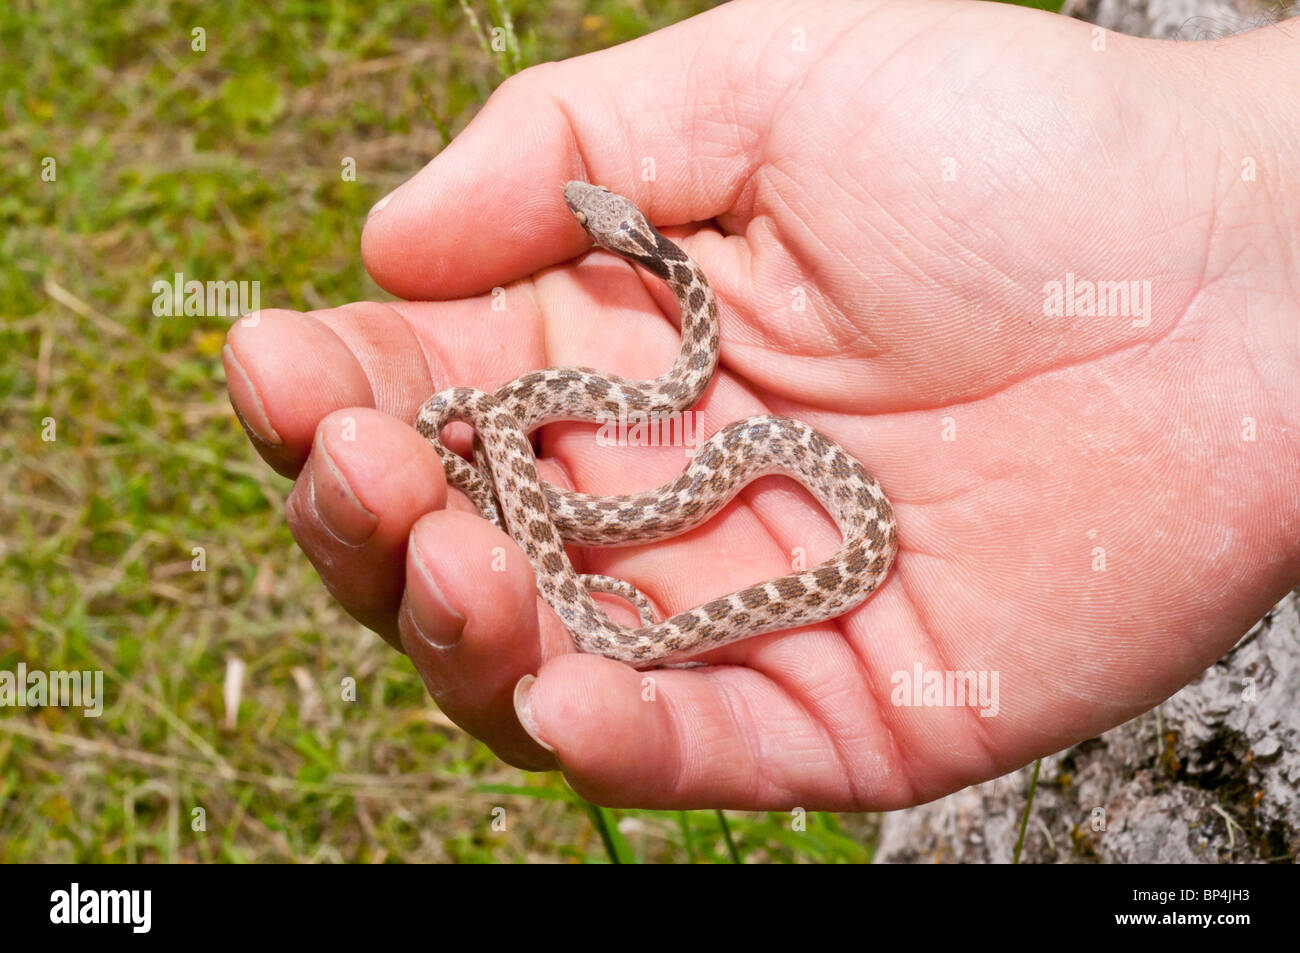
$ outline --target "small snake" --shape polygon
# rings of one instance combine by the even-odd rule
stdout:
[[[506,530],[527,555],[535,574],[538,592],[559,616],[581,651],[603,655],[640,667],[672,661],[752,636],[818,622],[843,614],[865,600],[888,572],[897,549],[894,510],[874,478],[845,450],[814,429],[789,417],[755,416],[729,424],[700,445],[679,477],[658,489],[627,495],[596,496],[563,490],[541,481],[528,433],[546,423],[563,420],[606,421],[635,413],[668,415],[686,410],[700,397],[717,367],[719,342],[716,301],[705,275],[683,250],[658,232],[628,198],[576,180],[563,188],[568,207],[596,244],[649,270],[668,285],[680,304],[682,348],[670,372],[656,379],[638,382],[586,368],[554,368],[527,373],[491,393],[466,387],[449,388],[428,399],[417,413],[416,428],[437,449],[449,483],[466,492],[484,517]],[[565,550],[565,541],[588,546],[630,545],[668,538],[688,531],[714,515],[750,481],[772,474],[784,474],[802,483],[831,514],[843,535],[840,551],[818,566],[744,588],[658,622],[648,599],[632,585],[614,577],[576,573]],[[591,591],[619,594],[635,604],[643,624],[635,628],[612,622],[590,596]],[[459,420],[472,424],[476,436],[474,465],[446,448],[440,437],[446,423]]]

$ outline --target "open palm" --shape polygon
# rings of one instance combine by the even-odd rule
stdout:
[[[1254,238],[1262,187],[1241,180],[1231,130],[1240,101],[1198,90],[1197,109],[1184,109],[1187,50],[1109,36],[1103,50],[1084,24],[1010,8],[962,4],[733,4],[621,48],[528,71],[504,85],[460,138],[371,214],[362,249],[376,281],[407,300],[304,314],[269,311],[232,333],[226,355],[232,398],[261,453],[297,481],[288,509],[295,535],[340,603],[411,656],[443,710],[515,764],[563,768],[581,794],[606,803],[652,806],[891,808],[927,800],[1098,732],[1160,701],[1214,660],[1297,578],[1297,502],[1267,475],[1296,467],[1297,394],[1272,354],[1280,338],[1295,356],[1293,314],[1284,317],[1285,265]],[[631,197],[702,265],[720,298],[720,374],[698,406],[700,440],[736,418],[769,411],[806,420],[839,442],[876,474],[898,511],[900,552],[892,574],[867,604],[832,623],[751,639],[704,656],[710,667],[644,673],[573,651],[519,549],[446,490],[434,452],[408,426],[425,396],[456,383],[489,389],[538,366],[586,365],[640,379],[663,373],[678,347],[673,299],[660,283],[601,251],[557,267],[587,246],[559,191],[567,178],[588,179]],[[631,580],[669,614],[827,556],[839,542],[833,522],[794,483],[761,480],[709,524],[669,543],[577,553],[578,568]],[[674,478],[686,460],[680,447],[602,447],[590,425],[560,424],[542,434],[543,477],[593,494],[644,490]],[[963,703],[902,692],[918,679],[973,672],[991,695]],[[1096,308],[1075,297],[1088,282],[1108,284]],[[1247,148],[1262,166],[1275,160],[1257,140]]]

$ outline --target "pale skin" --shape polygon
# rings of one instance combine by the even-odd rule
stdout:
[[[374,280],[403,300],[306,313],[271,310],[231,332],[225,357],[232,399],[263,458],[296,481],[286,509],[294,535],[342,606],[410,657],[444,712],[515,766],[563,770],[578,793],[603,804],[666,808],[878,810],[909,806],[1001,774],[1148,710],[1220,657],[1300,576],[1300,194],[1300,119],[1288,90],[1300,83],[1300,43],[1284,25],[1221,42],[1171,44],[1105,34],[1103,51],[1089,25],[1022,9],[971,3],[759,3],[727,6],[619,48],[527,71],[505,84],[450,147],[371,212],[361,249]],[[447,488],[434,452],[409,425],[426,396],[455,383],[489,390],[535,367],[585,365],[644,379],[664,372],[678,347],[675,304],[659,282],[588,244],[563,204],[561,184],[576,177],[630,196],[701,264],[719,295],[721,370],[699,407],[701,439],[733,419],[771,411],[818,426],[872,470],[896,506],[900,549],[893,572],[867,604],[829,624],[747,640],[705,656],[710,667],[648,673],[574,651],[518,547]],[[793,483],[771,479],[752,485],[715,520],[680,539],[632,549],[574,551],[578,569],[626,578],[671,613],[832,553],[838,539],[831,519]],[[542,432],[542,477],[596,494],[645,489],[672,479],[684,462],[681,448],[600,447],[589,424],[558,424]],[[1151,318],[1044,315],[1044,285],[1070,273],[1082,280],[1150,280]],[[894,705],[892,673],[924,669],[998,672],[998,710]]]

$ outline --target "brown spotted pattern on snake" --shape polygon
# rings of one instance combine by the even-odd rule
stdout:
[[[603,655],[640,667],[676,660],[752,636],[823,621],[849,611],[867,598],[889,570],[897,548],[893,509],[875,479],[845,450],[814,429],[790,418],[757,415],[728,425],[701,444],[679,477],[660,488],[634,494],[597,496],[562,490],[540,480],[528,433],[546,423],[563,420],[605,421],[636,413],[669,415],[694,405],[717,368],[719,341],[716,301],[705,275],[683,250],[659,233],[629,199],[583,182],[569,182],[564,189],[566,203],[596,244],[651,271],[671,288],[681,308],[682,349],[670,372],[650,381],[635,381],[585,368],[553,368],[525,374],[491,393],[466,387],[446,389],[427,400],[416,417],[417,430],[436,447],[450,484],[468,493],[483,516],[505,529],[529,557],[540,594],[558,615],[581,651]],[[815,567],[750,586],[656,623],[648,600],[633,585],[611,577],[577,574],[564,548],[565,541],[588,546],[628,545],[664,539],[689,531],[715,514],[749,482],[773,473],[789,476],[803,484],[830,513],[842,533],[842,546],[835,555]],[[635,602],[643,624],[633,628],[612,621],[591,598],[590,591],[614,592]],[[472,424],[476,436],[474,465],[445,448],[441,430],[454,419]]]

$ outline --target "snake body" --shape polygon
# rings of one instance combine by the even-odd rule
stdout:
[[[525,552],[534,570],[539,594],[559,616],[580,650],[604,655],[640,667],[677,659],[752,636],[830,619],[855,607],[868,597],[889,570],[897,547],[893,509],[875,479],[845,450],[814,429],[791,418],[764,415],[729,424],[700,445],[679,477],[660,488],[635,494],[596,496],[563,490],[541,481],[528,433],[546,423],[562,420],[598,421],[632,413],[672,415],[696,403],[717,368],[719,341],[716,301],[705,275],[683,250],[659,233],[629,199],[587,183],[569,182],[563,191],[569,208],[597,245],[647,268],[671,288],[681,308],[682,348],[670,372],[656,379],[638,382],[586,368],[554,368],[527,373],[491,393],[467,387],[450,388],[433,395],[417,412],[416,429],[436,447],[449,483],[466,492],[484,517],[503,527]],[[747,587],[656,623],[649,601],[632,585],[614,577],[577,574],[563,547],[566,541],[587,546],[627,545],[664,539],[686,532],[713,516],[750,481],[778,473],[799,480],[833,516],[844,538],[839,552],[818,566]],[[592,590],[621,594],[635,603],[643,624],[634,628],[611,621],[590,596]],[[454,419],[472,424],[476,437],[474,465],[444,447],[440,431]]]

